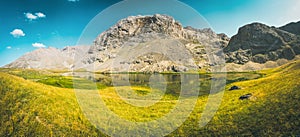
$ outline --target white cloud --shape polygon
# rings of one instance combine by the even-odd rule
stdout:
[[[44,44],[40,43],[33,43],[32,46],[36,48],[45,48],[46,46]]]
[[[31,13],[24,13],[26,18],[30,20],[31,22],[31,20],[35,20],[40,18],[44,18],[47,16],[45,14],[41,12],[38,12],[33,14]]]
[[[34,14],[39,18],[45,18],[47,16],[43,13],[39,12]]]
[[[38,18],[38,16],[34,15],[31,13],[25,13],[26,18],[30,20],[34,20]]]
[[[9,33],[12,35],[16,38],[17,38],[25,36],[25,33],[20,29],[15,29],[11,32]]]
[[[80,0],[67,0],[70,2],[78,2]]]
[[[9,49],[13,48],[10,46],[5,47],[8,49]]]

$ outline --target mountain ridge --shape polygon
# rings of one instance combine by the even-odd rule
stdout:
[[[72,57],[66,52],[52,49],[55,56],[53,56],[46,51],[43,57],[36,50],[30,53],[5,66],[9,68],[59,69],[97,71],[103,72],[112,71],[157,72],[175,71],[180,72],[202,69],[206,71],[211,71],[211,67],[216,65],[225,64],[222,60],[229,64],[240,65],[251,64],[251,62],[255,64],[265,64],[269,62],[275,62],[279,60],[290,60],[297,59],[296,57],[300,52],[300,40],[297,29],[292,29],[300,27],[300,23],[291,23],[278,28],[265,25],[257,22],[246,25],[240,28],[237,34],[230,38],[225,33],[217,34],[210,29],[196,29],[189,26],[184,27],[171,16],[156,14],[155,15],[139,16],[131,16],[121,20],[107,30],[100,34],[95,40],[93,45],[82,48],[74,48],[72,52]],[[144,50],[138,50],[144,47],[151,47],[146,49],[154,52],[148,52]],[[164,55],[170,55],[175,60],[168,58]],[[123,50],[129,52],[126,54],[121,54]],[[40,59],[30,60],[31,57]],[[131,51],[137,51],[142,54],[135,53]],[[177,50],[183,51],[182,53],[175,51]],[[49,58],[47,61],[42,58]],[[217,62],[210,62],[215,59]],[[177,53],[176,57],[173,53]]]
[[[300,21],[296,22],[292,22],[281,27],[279,27],[279,29],[284,30],[288,32],[292,33],[296,35],[300,35]]]
[[[234,35],[231,39],[227,47],[224,48],[224,52],[226,53],[226,61],[230,63],[244,64],[250,61],[261,64],[270,61],[275,61],[279,59],[283,59],[292,60],[295,56],[299,54],[300,49],[299,45],[300,41],[300,37],[296,35],[280,29],[279,28],[271,27],[261,23],[254,23],[243,26],[239,29],[238,34]]]
[[[74,57],[77,54],[82,54],[86,52],[89,48],[88,46],[68,46],[61,49],[56,48],[52,47],[44,48],[40,48],[33,51],[25,54],[13,62],[4,66],[6,68],[13,68],[32,69],[45,69],[64,70],[68,70],[72,68],[73,67]]]

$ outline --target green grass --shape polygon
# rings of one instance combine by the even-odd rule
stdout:
[[[0,123],[1,127],[0,132],[0,136],[72,136],[76,136],[80,135],[85,136],[97,136],[102,134],[91,125],[81,112],[72,89],[58,88],[37,83],[4,73],[0,73],[0,111]]]
[[[208,98],[206,95],[199,97],[192,113],[184,124],[168,136],[295,136],[300,135],[300,76],[300,62],[294,62],[275,69],[253,72],[258,75],[251,75],[248,73],[240,74],[229,74],[230,81],[226,88],[229,89],[232,85],[236,85],[242,88],[241,90],[225,91],[220,107],[210,122],[204,127],[200,128],[198,124]],[[71,82],[69,77],[53,77],[45,76],[31,72],[24,72],[19,75],[27,79],[5,73],[0,72],[0,123],[1,127],[0,132],[0,136],[99,136],[103,134],[89,122],[82,112],[77,102],[74,91],[72,89]],[[163,116],[174,108],[177,103],[177,98],[168,94],[163,96],[161,101],[149,107],[135,107],[127,103],[118,96],[114,87],[103,87],[99,92],[103,98],[108,108],[121,117],[130,121],[143,122],[154,120]],[[154,92],[144,87],[133,86],[135,87],[116,87],[125,92],[131,89],[141,96],[145,96]],[[252,92],[253,96],[250,100],[239,100],[239,96]],[[29,78],[42,80],[38,82],[29,79]],[[44,84],[40,83],[46,77]],[[82,84],[86,87],[89,86]]]
[[[58,76],[58,74],[53,73],[46,71],[41,71],[31,70],[17,69],[14,69],[10,70],[6,70],[7,73],[21,77],[25,79],[33,80],[34,81],[45,78],[51,76]]]
[[[94,85],[95,86],[93,82],[89,80],[87,80],[83,78],[64,77],[62,77],[64,76],[51,76],[53,77],[48,77],[37,81],[37,82],[57,87],[66,88],[72,88],[76,87],[76,89],[94,89]],[[100,83],[96,83],[97,88],[100,89],[105,88],[106,86]],[[76,83],[76,85],[73,84]]]
[[[38,70],[40,71],[35,70],[15,69],[1,69],[0,72],[4,72],[20,77],[24,78],[24,79],[40,83],[53,86],[62,88],[66,88],[73,89],[74,87],[74,83],[76,83],[76,85],[75,85],[77,89],[94,89],[94,83],[89,80],[83,78],[66,76],[62,76],[60,75],[66,71],[44,71]],[[96,85],[98,89],[101,89],[106,87],[104,84],[98,83]]]
[[[67,88],[73,88],[73,82],[72,78],[60,77],[49,77],[49,78],[38,80],[37,82],[45,84],[54,86],[58,87]]]
[[[236,82],[251,80],[260,78],[264,77],[265,74],[261,72],[230,72],[225,75],[227,75],[226,80],[227,80],[227,84],[230,84]]]

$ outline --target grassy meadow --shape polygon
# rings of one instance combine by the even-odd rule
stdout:
[[[300,136],[300,130],[300,62],[293,62],[278,68],[256,72],[242,73],[228,73],[226,89],[220,107],[210,122],[205,127],[200,127],[198,122],[204,109],[208,98],[207,93],[198,97],[195,107],[189,117],[179,128],[167,136]],[[1,69],[0,72],[0,136],[105,136],[101,131],[96,128],[85,116],[78,103],[73,89],[73,78],[68,76],[62,76],[58,73],[45,71],[25,70]],[[178,97],[173,94],[165,94],[158,103],[148,107],[135,107],[127,103],[116,94],[116,88],[126,92],[126,90],[134,90],[138,95],[143,96],[156,91],[142,86],[121,86],[115,88],[104,84],[97,83],[98,91],[109,109],[122,118],[135,122],[145,122],[157,119],[163,116],[172,110],[176,105]],[[74,80],[81,84],[77,87],[88,92],[91,81],[77,77]],[[239,97],[250,92],[253,96],[248,100],[239,100]],[[229,88],[234,85],[241,87],[241,89],[229,91]]]

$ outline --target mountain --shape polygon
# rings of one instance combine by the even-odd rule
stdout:
[[[165,15],[156,14],[151,16],[133,16],[120,20],[118,23],[99,35],[94,42],[94,44],[88,50],[87,47],[68,47],[62,50],[51,48],[46,49],[42,48],[27,54],[12,63],[4,66],[10,68],[22,68],[45,69],[69,69],[106,72],[107,71],[124,72],[122,71],[147,72],[164,72],[168,71],[177,72],[198,70],[200,68],[210,72],[210,66],[215,65],[220,62],[222,63],[222,59],[220,55],[222,48],[227,45],[229,38],[224,34],[216,34],[210,29],[196,29],[189,26],[184,27],[172,17]],[[210,63],[209,60],[217,60]],[[206,54],[208,52],[211,54]]]
[[[224,49],[226,56],[226,61],[229,63],[244,64],[248,62],[253,62],[261,64],[265,63],[269,61],[276,61],[282,59],[290,60],[294,59],[296,55],[300,54],[300,37],[297,35],[281,29],[284,28],[290,28],[291,24],[281,28],[270,27],[266,25],[259,23],[253,23],[244,26],[239,29],[238,34],[232,37],[228,45]]]
[[[12,63],[5,66],[11,68],[57,69],[65,69],[84,70],[98,72],[174,72],[181,72],[198,70],[211,71],[212,67],[227,63],[227,71],[238,71],[253,70],[276,67],[286,63],[290,60],[297,59],[300,52],[300,44],[299,27],[300,22],[288,24],[279,28],[271,27],[261,23],[253,23],[241,27],[236,35],[230,38],[225,34],[217,34],[210,29],[196,29],[190,26],[184,27],[172,17],[165,15],[156,14],[149,16],[131,16],[121,20],[107,30],[100,34],[95,40],[93,46],[77,47],[68,47],[62,50],[52,48],[44,49],[39,49],[23,56]]]
[[[207,51],[211,53],[212,56],[228,44],[228,37],[223,34],[218,35],[209,29],[195,29],[189,26],[188,27],[184,27],[172,17],[165,15],[156,14],[152,16],[132,16],[121,20],[116,24],[98,36],[95,41],[86,55],[77,58],[84,58],[83,64],[75,65],[75,69],[86,69],[92,71],[114,71],[155,72],[175,71],[176,72],[204,69],[209,69],[210,62],[208,63],[209,58],[217,58],[220,56],[208,57]]]
[[[94,44],[87,49],[89,47],[68,47],[62,50],[53,48],[44,49],[46,48],[39,49],[30,53],[26,54],[12,63],[4,66],[10,68],[22,68],[45,69],[68,69],[94,71],[106,72],[109,71],[121,72],[125,71],[144,72],[165,72],[170,71],[174,72],[191,71],[201,69],[208,71],[210,71],[210,66],[225,62],[219,51],[228,44],[229,38],[224,34],[216,34],[210,29],[196,29],[189,26],[184,27],[172,17],[165,15],[156,14],[151,16],[131,16],[121,20],[116,24],[98,36],[94,42]],[[213,63],[209,63],[209,60],[213,60]],[[211,54],[205,54],[209,52]]]
[[[279,28],[279,29],[284,30],[291,33],[298,35],[300,35],[300,21],[298,22],[293,22]]]
[[[86,53],[88,51],[89,47],[90,46],[69,46],[62,49],[52,48],[54,47],[45,48],[41,48],[34,51],[28,53],[22,56],[15,61],[3,67],[10,68],[16,68],[35,69],[46,69],[51,70],[49,69],[58,70],[67,70],[73,68],[74,56]]]

